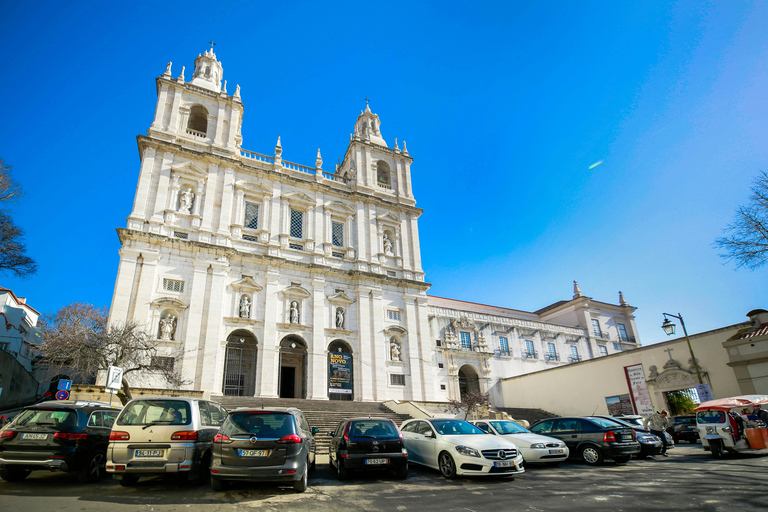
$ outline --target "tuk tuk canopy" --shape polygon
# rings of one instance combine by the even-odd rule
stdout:
[[[744,396],[739,396],[714,400],[701,403],[695,410],[695,412],[706,410],[717,410],[728,411],[734,408],[748,408],[754,405],[759,405],[768,403],[768,395],[742,395]]]

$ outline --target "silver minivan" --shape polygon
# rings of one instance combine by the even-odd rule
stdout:
[[[226,411],[220,404],[206,400],[181,397],[136,398],[127,403],[112,427],[107,454],[106,471],[120,477],[122,486],[135,485],[140,477],[171,473],[186,473],[189,479],[202,484],[209,474],[213,440],[227,415]]]

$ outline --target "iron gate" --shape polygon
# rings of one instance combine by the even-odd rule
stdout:
[[[240,346],[227,346],[225,360],[223,393],[227,396],[255,396],[256,352],[256,348],[244,348]]]

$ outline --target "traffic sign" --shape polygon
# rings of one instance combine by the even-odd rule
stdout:
[[[122,380],[124,371],[123,368],[112,366],[108,367],[108,373],[106,385],[105,387],[117,390],[121,389],[122,385]]]
[[[55,396],[57,400],[67,400],[69,397],[69,392],[66,390],[58,390]]]
[[[63,390],[67,391],[71,390],[72,380],[60,379],[58,385],[58,390]]]

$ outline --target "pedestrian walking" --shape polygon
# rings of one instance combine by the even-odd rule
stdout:
[[[661,455],[665,457],[669,457],[666,452],[668,445],[665,432],[670,426],[670,422],[667,417],[668,413],[665,409],[660,412],[656,412],[647,417],[644,421],[644,428],[648,429],[650,424],[650,432],[660,438],[663,443]]]

